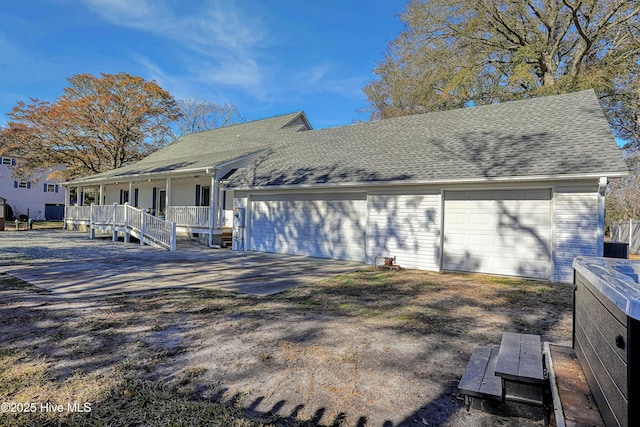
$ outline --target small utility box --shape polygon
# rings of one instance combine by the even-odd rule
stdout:
[[[0,197],[0,231],[4,231],[5,230],[5,226],[6,206],[6,199]]]

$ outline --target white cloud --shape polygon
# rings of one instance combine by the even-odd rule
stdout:
[[[345,74],[344,65],[318,61],[308,65],[296,59],[295,43],[287,43],[287,38],[296,36],[278,28],[268,28],[274,20],[268,20],[269,12],[260,1],[238,2],[231,0],[83,0],[81,4],[88,5],[90,11],[107,23],[163,38],[172,52],[172,58],[157,58],[151,53],[140,52],[130,53],[134,61],[146,70],[146,76],[155,80],[177,98],[208,95],[227,102],[230,95],[236,103],[249,98],[254,109],[256,102],[263,104],[303,104],[320,95],[336,94],[345,99],[362,100],[363,78]],[[172,61],[172,67],[166,66],[167,60]],[[281,49],[288,46],[287,52]]]
[[[255,15],[247,13],[232,1],[223,1],[207,2],[202,6],[196,6],[189,2],[174,2],[170,3],[165,0],[86,0],[91,9],[104,20],[112,24],[127,28],[137,29],[179,42],[187,48],[216,55],[214,48],[237,52],[245,52],[261,41],[264,36],[262,25]]]
[[[208,80],[215,83],[243,88],[253,88],[260,83],[262,73],[257,60],[259,43],[264,39],[265,30],[257,17],[244,10],[233,1],[216,1],[195,5],[191,2],[171,2],[164,0],[87,0],[91,10],[108,23],[122,27],[134,29],[165,38],[179,45],[182,50],[182,60],[187,67],[189,63],[199,62],[199,69],[196,78],[201,79],[205,69],[209,75]],[[156,75],[156,79],[160,82],[160,68],[142,63]]]
[[[291,81],[296,82],[295,86],[298,91],[306,93],[335,93],[348,98],[357,99],[362,98],[362,88],[364,84],[362,77],[351,77],[335,78],[331,76],[336,74],[335,66],[328,63],[317,64],[307,69],[301,71],[291,76]]]

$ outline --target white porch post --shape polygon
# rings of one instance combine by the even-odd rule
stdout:
[[[117,220],[117,209],[118,203],[114,202],[113,204],[112,225],[112,241],[116,242],[117,240],[118,242]]]
[[[129,210],[128,208],[130,204],[128,201],[124,204],[124,242],[126,243],[130,243],[130,236],[128,224],[129,224],[129,217],[128,219]]]
[[[209,196],[209,246],[219,245],[221,243],[220,238],[216,233],[218,229],[217,225],[218,219],[218,189],[220,182],[216,177],[215,171],[211,177],[211,190]]]
[[[213,231],[215,227],[214,223],[215,221],[215,215],[214,206],[213,199],[214,201],[213,194],[213,189],[216,184],[216,177],[215,172],[211,176],[211,191],[209,191],[209,247],[213,246]]]
[[[90,234],[90,239],[95,239],[95,230],[93,226],[94,209],[95,203],[92,203],[90,207],[90,218],[89,222]]]
[[[222,245],[221,232],[218,224],[219,198],[219,180],[216,178],[213,183],[212,192],[213,200],[212,209],[214,214],[213,223],[213,245]]]
[[[129,181],[128,196],[128,200],[126,200],[130,203],[132,201],[133,193],[133,181]]]
[[[219,185],[218,188],[218,194],[217,215],[217,219],[216,228],[220,230],[220,233],[222,233],[222,230],[224,223],[223,224],[224,218],[224,212],[223,208],[224,204],[224,190],[219,188],[221,187]]]
[[[65,203],[64,216],[63,227],[64,229],[68,229],[67,225],[68,215],[68,209],[70,205],[70,187],[64,187],[65,191]]]
[[[170,177],[169,177],[167,178],[166,179],[166,194],[165,205],[165,209],[171,205],[170,203],[171,201],[171,181],[172,181]]]
[[[104,203],[104,184],[100,184],[99,191],[99,200],[97,204],[99,205],[103,205]]]

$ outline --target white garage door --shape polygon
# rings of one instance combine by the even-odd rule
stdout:
[[[550,274],[551,195],[550,190],[536,190],[514,191],[445,192],[444,243],[443,269],[450,270],[489,273],[548,279]]]
[[[303,196],[252,196],[251,203],[250,245],[251,250],[350,260],[365,261],[366,194],[341,194],[335,195]]]

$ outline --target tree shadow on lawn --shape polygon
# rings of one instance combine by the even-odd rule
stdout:
[[[193,401],[239,402],[244,392],[241,385],[288,374],[302,375],[315,369],[336,369],[341,378],[316,377],[321,381],[306,388],[325,400],[309,401],[303,393],[255,387],[251,403],[245,405],[248,425],[367,425],[383,422],[387,425],[444,425],[453,421],[462,408],[456,397],[457,383],[475,345],[498,345],[503,331],[538,333],[546,339],[565,340],[571,339],[563,323],[571,309],[571,285],[474,275],[444,274],[411,271],[391,272],[368,269],[268,297],[251,297],[219,291],[169,290],[66,302],[46,295],[34,295],[25,290],[24,296],[6,299],[0,310],[3,332],[0,342],[3,348],[27,353],[31,359],[47,358],[47,371],[52,380],[62,384],[75,374],[110,373],[116,368],[137,380],[168,383]],[[416,385],[431,390],[400,403],[412,406],[392,407],[385,418],[384,409],[376,409],[366,399]],[[222,354],[210,350],[212,345],[236,346],[238,353],[225,361]],[[352,346],[332,347],[332,339],[343,335],[355,342]],[[393,348],[395,342],[410,348],[404,353]],[[395,403],[384,395],[376,402]],[[115,398],[107,388],[102,395]],[[189,358],[201,352],[204,359]],[[2,285],[2,294],[12,294]],[[374,379],[358,375],[378,375]],[[366,390],[365,384],[379,389]],[[388,343],[377,342],[387,336]]]

